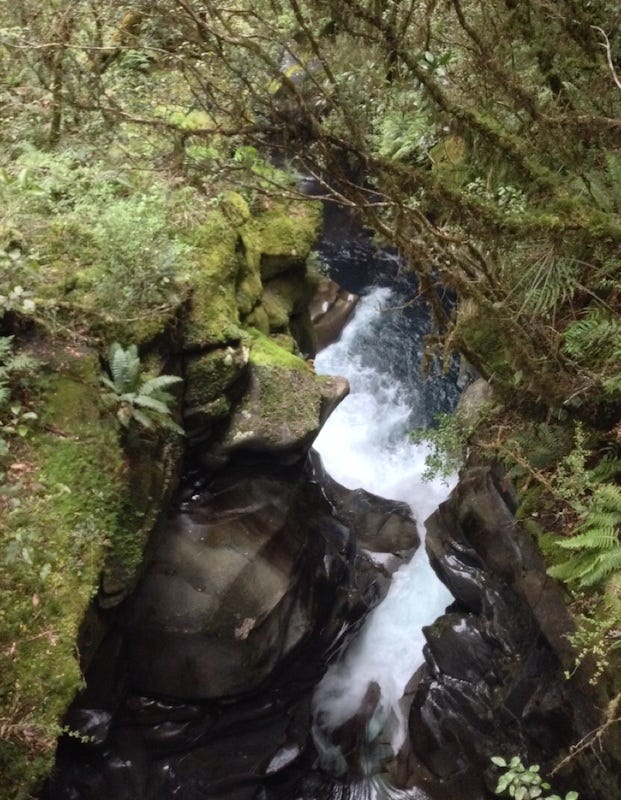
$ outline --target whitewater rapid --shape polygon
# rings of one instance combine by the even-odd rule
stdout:
[[[398,313],[387,309],[398,300],[389,288],[375,288],[362,298],[352,319],[339,340],[316,356],[315,367],[318,373],[340,375],[349,379],[351,392],[327,421],[314,445],[330,475],[349,489],[361,488],[383,497],[408,503],[417,521],[420,535],[424,535],[424,521],[450,493],[455,480],[426,482],[422,480],[428,446],[414,444],[408,436],[409,430],[424,423],[419,418],[420,399],[414,386],[400,379],[398,370],[388,368],[413,357],[407,348],[422,348],[422,341],[404,340],[387,315]],[[399,703],[408,682],[423,660],[422,651],[424,640],[421,629],[443,614],[453,597],[435,575],[421,545],[411,561],[395,573],[387,597],[369,616],[359,634],[343,656],[329,668],[313,695],[313,712],[322,729],[334,729],[351,717],[358,709],[370,681],[375,681],[380,685],[382,699],[368,737],[389,740],[393,753],[397,751],[405,737],[406,725]],[[325,743],[318,733],[315,740],[321,753]],[[331,768],[329,756],[322,766]]]

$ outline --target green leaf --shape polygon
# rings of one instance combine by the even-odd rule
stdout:
[[[179,383],[183,380],[181,377],[172,375],[162,375],[145,381],[140,387],[140,394],[146,395],[151,394],[155,391],[158,391]]]
[[[132,418],[145,428],[150,430],[153,426],[153,420],[146,414],[139,409],[134,409],[132,416]]]
[[[133,401],[134,405],[150,409],[162,415],[169,415],[171,412],[167,405],[152,397],[143,395],[137,395]]]
[[[495,756],[491,758],[491,762],[497,766],[501,767],[505,767],[508,765],[507,764],[506,760],[502,757],[499,756]]]

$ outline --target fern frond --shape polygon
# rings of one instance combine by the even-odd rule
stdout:
[[[0,336],[0,363],[4,363],[12,354],[13,338],[12,334],[11,336]]]
[[[111,390],[116,396],[117,393],[117,388],[113,381],[109,377],[105,375],[100,375],[100,382],[105,386]]]
[[[161,417],[159,421],[162,426],[163,427],[179,434],[180,435],[185,436],[185,432],[183,428],[177,424],[171,416],[167,416],[165,417]]]
[[[621,460],[615,456],[608,454],[601,458],[597,465],[592,469],[587,471],[588,479],[590,483],[602,483],[614,480],[617,476],[621,474]]]
[[[591,554],[584,556],[576,556],[549,567],[547,571],[550,576],[565,583],[579,583],[583,576],[588,570],[593,558]]]
[[[145,428],[149,429],[153,427],[153,420],[145,413],[140,410],[141,409],[134,408],[132,414],[132,418]]]
[[[538,315],[554,313],[557,308],[571,301],[577,290],[581,288],[580,277],[582,264],[573,258],[560,258],[552,251],[546,251],[524,269],[520,282],[516,287],[523,299],[518,314]]]
[[[168,375],[161,375],[144,382],[140,387],[140,394],[145,395],[150,395],[165,389],[182,381],[182,378],[178,376]],[[172,397],[170,394],[168,397]]]
[[[617,528],[613,525],[592,526],[581,534],[569,537],[557,542],[557,546],[563,549],[576,550],[584,549],[587,550],[599,550],[613,548],[618,540]]]
[[[162,414],[167,415],[171,413],[170,410],[166,404],[154,398],[147,395],[138,394],[133,399],[133,405],[138,406],[152,410]]]
[[[597,584],[613,573],[621,569],[621,544],[614,549],[601,553],[594,562],[589,570],[585,573],[580,582],[580,587],[589,587]]]
[[[621,487],[609,482],[599,484],[595,489],[592,496],[591,505],[594,512],[602,511],[603,512],[612,512],[618,515],[619,522],[621,522]]]
[[[611,398],[617,398],[621,393],[621,370],[616,374],[606,378],[601,382],[606,395]]]
[[[109,354],[110,370],[117,392],[120,394],[130,391],[135,390],[141,370],[140,358],[139,358],[136,345],[131,345],[125,350],[118,342],[114,342],[110,347]]]
[[[615,358],[615,353],[621,351],[621,321],[609,311],[603,308],[590,307],[582,318],[571,324],[564,332],[564,351],[578,362],[588,365],[605,363]]]
[[[169,375],[162,375],[142,381],[141,375],[142,367],[136,345],[131,345],[125,350],[117,341],[109,347],[109,365],[111,378],[105,375],[100,376],[101,383],[111,392],[104,395],[104,399],[113,400],[118,405],[117,418],[123,427],[129,427],[133,419],[144,428],[156,426],[166,427],[183,435],[184,431],[171,417],[171,407],[175,402],[175,397],[165,389],[182,381],[181,377]]]
[[[11,373],[23,373],[28,372],[36,368],[37,365],[37,361],[29,355],[22,353],[16,353],[5,360],[5,368]]]
[[[573,583],[581,587],[593,586],[600,582],[613,572],[621,568],[621,544],[619,537],[621,526],[621,488],[614,483],[601,483],[594,489],[582,522],[576,529],[579,534],[556,541],[556,546],[564,550],[581,551],[567,560],[553,566],[548,571],[550,575],[568,583]]]

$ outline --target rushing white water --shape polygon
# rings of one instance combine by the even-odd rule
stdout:
[[[327,470],[338,482],[352,489],[361,487],[378,495],[410,504],[421,534],[425,532],[423,522],[447,496],[452,487],[442,482],[424,483],[420,477],[425,467],[426,446],[412,444],[407,432],[418,423],[411,412],[417,405],[416,399],[386,366],[402,357],[402,350],[410,345],[395,335],[382,335],[383,309],[390,304],[391,290],[380,287],[363,298],[340,340],[320,353],[314,362],[319,373],[343,375],[349,379],[351,392],[329,419],[315,443]],[[422,662],[423,637],[421,629],[442,614],[453,598],[433,573],[422,545],[411,561],[396,573],[386,598],[369,616],[359,634],[342,658],[331,666],[315,691],[313,702],[318,748],[323,756],[323,767],[343,771],[343,763],[334,762],[334,752],[319,731],[335,729],[356,713],[371,681],[377,681],[381,690],[381,702],[367,731],[368,739],[389,740],[394,753],[400,747],[405,734],[405,723],[398,705],[407,683]]]

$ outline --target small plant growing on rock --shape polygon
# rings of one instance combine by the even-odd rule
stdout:
[[[0,467],[10,452],[10,442],[17,437],[23,438],[28,435],[32,421],[37,419],[37,414],[33,411],[23,407],[17,397],[27,386],[29,378],[37,366],[37,362],[31,356],[14,351],[12,336],[0,337]],[[4,473],[0,471],[0,494],[4,481]]]
[[[182,380],[179,376],[161,375],[154,378],[146,378],[142,373],[142,366],[136,345],[131,345],[125,350],[117,341],[109,348],[109,365],[110,375],[102,374],[101,381],[108,390],[104,397],[117,406],[116,415],[122,426],[128,428],[133,420],[144,428],[163,427],[184,435],[184,431],[172,418],[172,408],[175,398],[167,389]]]
[[[579,794],[574,791],[568,791],[564,798],[557,794],[547,794],[551,788],[549,783],[545,782],[539,772],[539,765],[524,766],[520,757],[514,756],[508,763],[503,757],[495,756],[490,759],[494,765],[505,770],[499,777],[495,791],[499,795],[505,795],[520,800],[563,800],[578,800]]]

